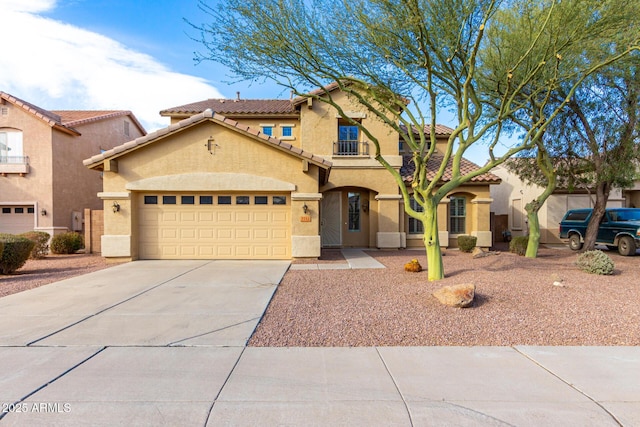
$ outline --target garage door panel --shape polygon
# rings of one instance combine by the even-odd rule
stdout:
[[[139,257],[145,259],[289,259],[291,252],[291,217],[289,205],[222,205],[214,204],[202,205],[196,204],[180,205],[180,196],[172,192],[165,195],[177,196],[178,205],[144,205],[144,195],[140,195]],[[195,195],[195,201],[200,200],[199,195]],[[166,194],[159,194],[159,199]],[[252,194],[249,199],[255,200]],[[219,199],[214,196],[214,201]]]

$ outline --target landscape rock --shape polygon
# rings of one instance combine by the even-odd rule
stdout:
[[[483,257],[488,255],[488,253],[483,250],[483,249],[479,247],[475,247],[472,252],[472,256],[474,259],[477,258]]]
[[[443,304],[449,306],[461,308],[465,308],[473,305],[475,294],[475,284],[459,284],[461,285],[446,286],[434,292],[433,295]]]

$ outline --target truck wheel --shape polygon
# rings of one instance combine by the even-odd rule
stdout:
[[[619,241],[618,251],[621,255],[626,256],[634,255],[636,251],[636,247],[635,242],[630,236],[622,236]]]
[[[581,249],[582,247],[582,243],[578,234],[572,234],[569,238],[569,248],[572,250],[577,251]]]

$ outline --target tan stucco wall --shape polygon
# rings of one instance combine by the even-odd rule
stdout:
[[[211,121],[206,121],[167,137],[157,140],[118,159],[118,172],[104,172],[104,208],[109,211],[113,202],[120,196],[129,192],[127,185],[156,177],[169,177],[173,175],[205,173],[223,174],[227,173],[253,175],[292,184],[295,189],[292,194],[291,206],[292,212],[292,236],[318,236],[319,220],[318,216],[320,195],[318,191],[319,168],[311,163],[307,172],[303,172],[303,163],[301,159]],[[105,235],[131,235],[132,258],[136,258],[137,224],[134,223],[136,215],[135,197],[118,199],[121,209],[118,214],[109,213],[105,214]],[[182,188],[186,191],[203,191],[198,180],[182,180],[178,177],[175,179],[187,186]],[[304,203],[309,207],[310,222],[302,222]],[[206,146],[209,137],[213,137],[216,147],[211,155]],[[248,179],[245,184],[249,186],[262,181]],[[188,182],[193,182],[193,187],[189,189]],[[263,192],[274,188],[262,188]],[[134,184],[128,187],[137,188]],[[309,244],[305,241],[300,244]]]
[[[53,227],[52,215],[43,216],[38,213],[42,209],[46,209],[48,215],[53,209],[53,201],[51,177],[52,173],[51,158],[51,146],[52,128],[43,121],[19,107],[7,102],[3,107],[8,109],[8,115],[0,115],[0,129],[15,130],[22,131],[23,149],[23,155],[29,157],[29,172],[23,176],[16,174],[9,174],[0,177],[0,202],[18,203],[24,202],[37,204],[34,227]]]
[[[300,107],[300,115],[303,126],[301,130],[302,148],[320,156],[331,156],[333,152],[333,142],[338,141],[338,122],[337,111],[333,106],[314,100],[310,109],[305,102]],[[362,123],[372,134],[378,137],[382,155],[398,156],[398,135],[389,127],[345,94],[336,90],[332,94],[335,101],[347,112],[363,114]],[[361,132],[360,137],[362,141],[369,141],[369,148],[372,158],[376,149],[365,134]]]
[[[53,185],[52,189],[55,202],[54,221],[56,225],[71,227],[71,212],[82,212],[85,208],[96,209],[102,209],[102,201],[97,197],[97,193],[103,190],[101,173],[84,167],[83,160],[96,154],[103,150],[107,150],[143,135],[127,116],[114,118],[84,124],[76,127],[82,136],[73,136],[54,131],[52,143],[53,149],[52,167],[53,171]],[[130,122],[129,135],[124,135],[124,121]]]

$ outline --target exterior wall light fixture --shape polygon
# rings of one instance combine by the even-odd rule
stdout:
[[[306,214],[309,212],[309,207],[305,204],[307,203],[305,203],[302,208],[305,215]]]
[[[40,210],[41,217],[42,216],[46,216],[47,214],[46,208],[45,210],[44,208]]]
[[[112,207],[113,212],[116,213],[120,211],[120,206],[117,201],[114,201]]]

